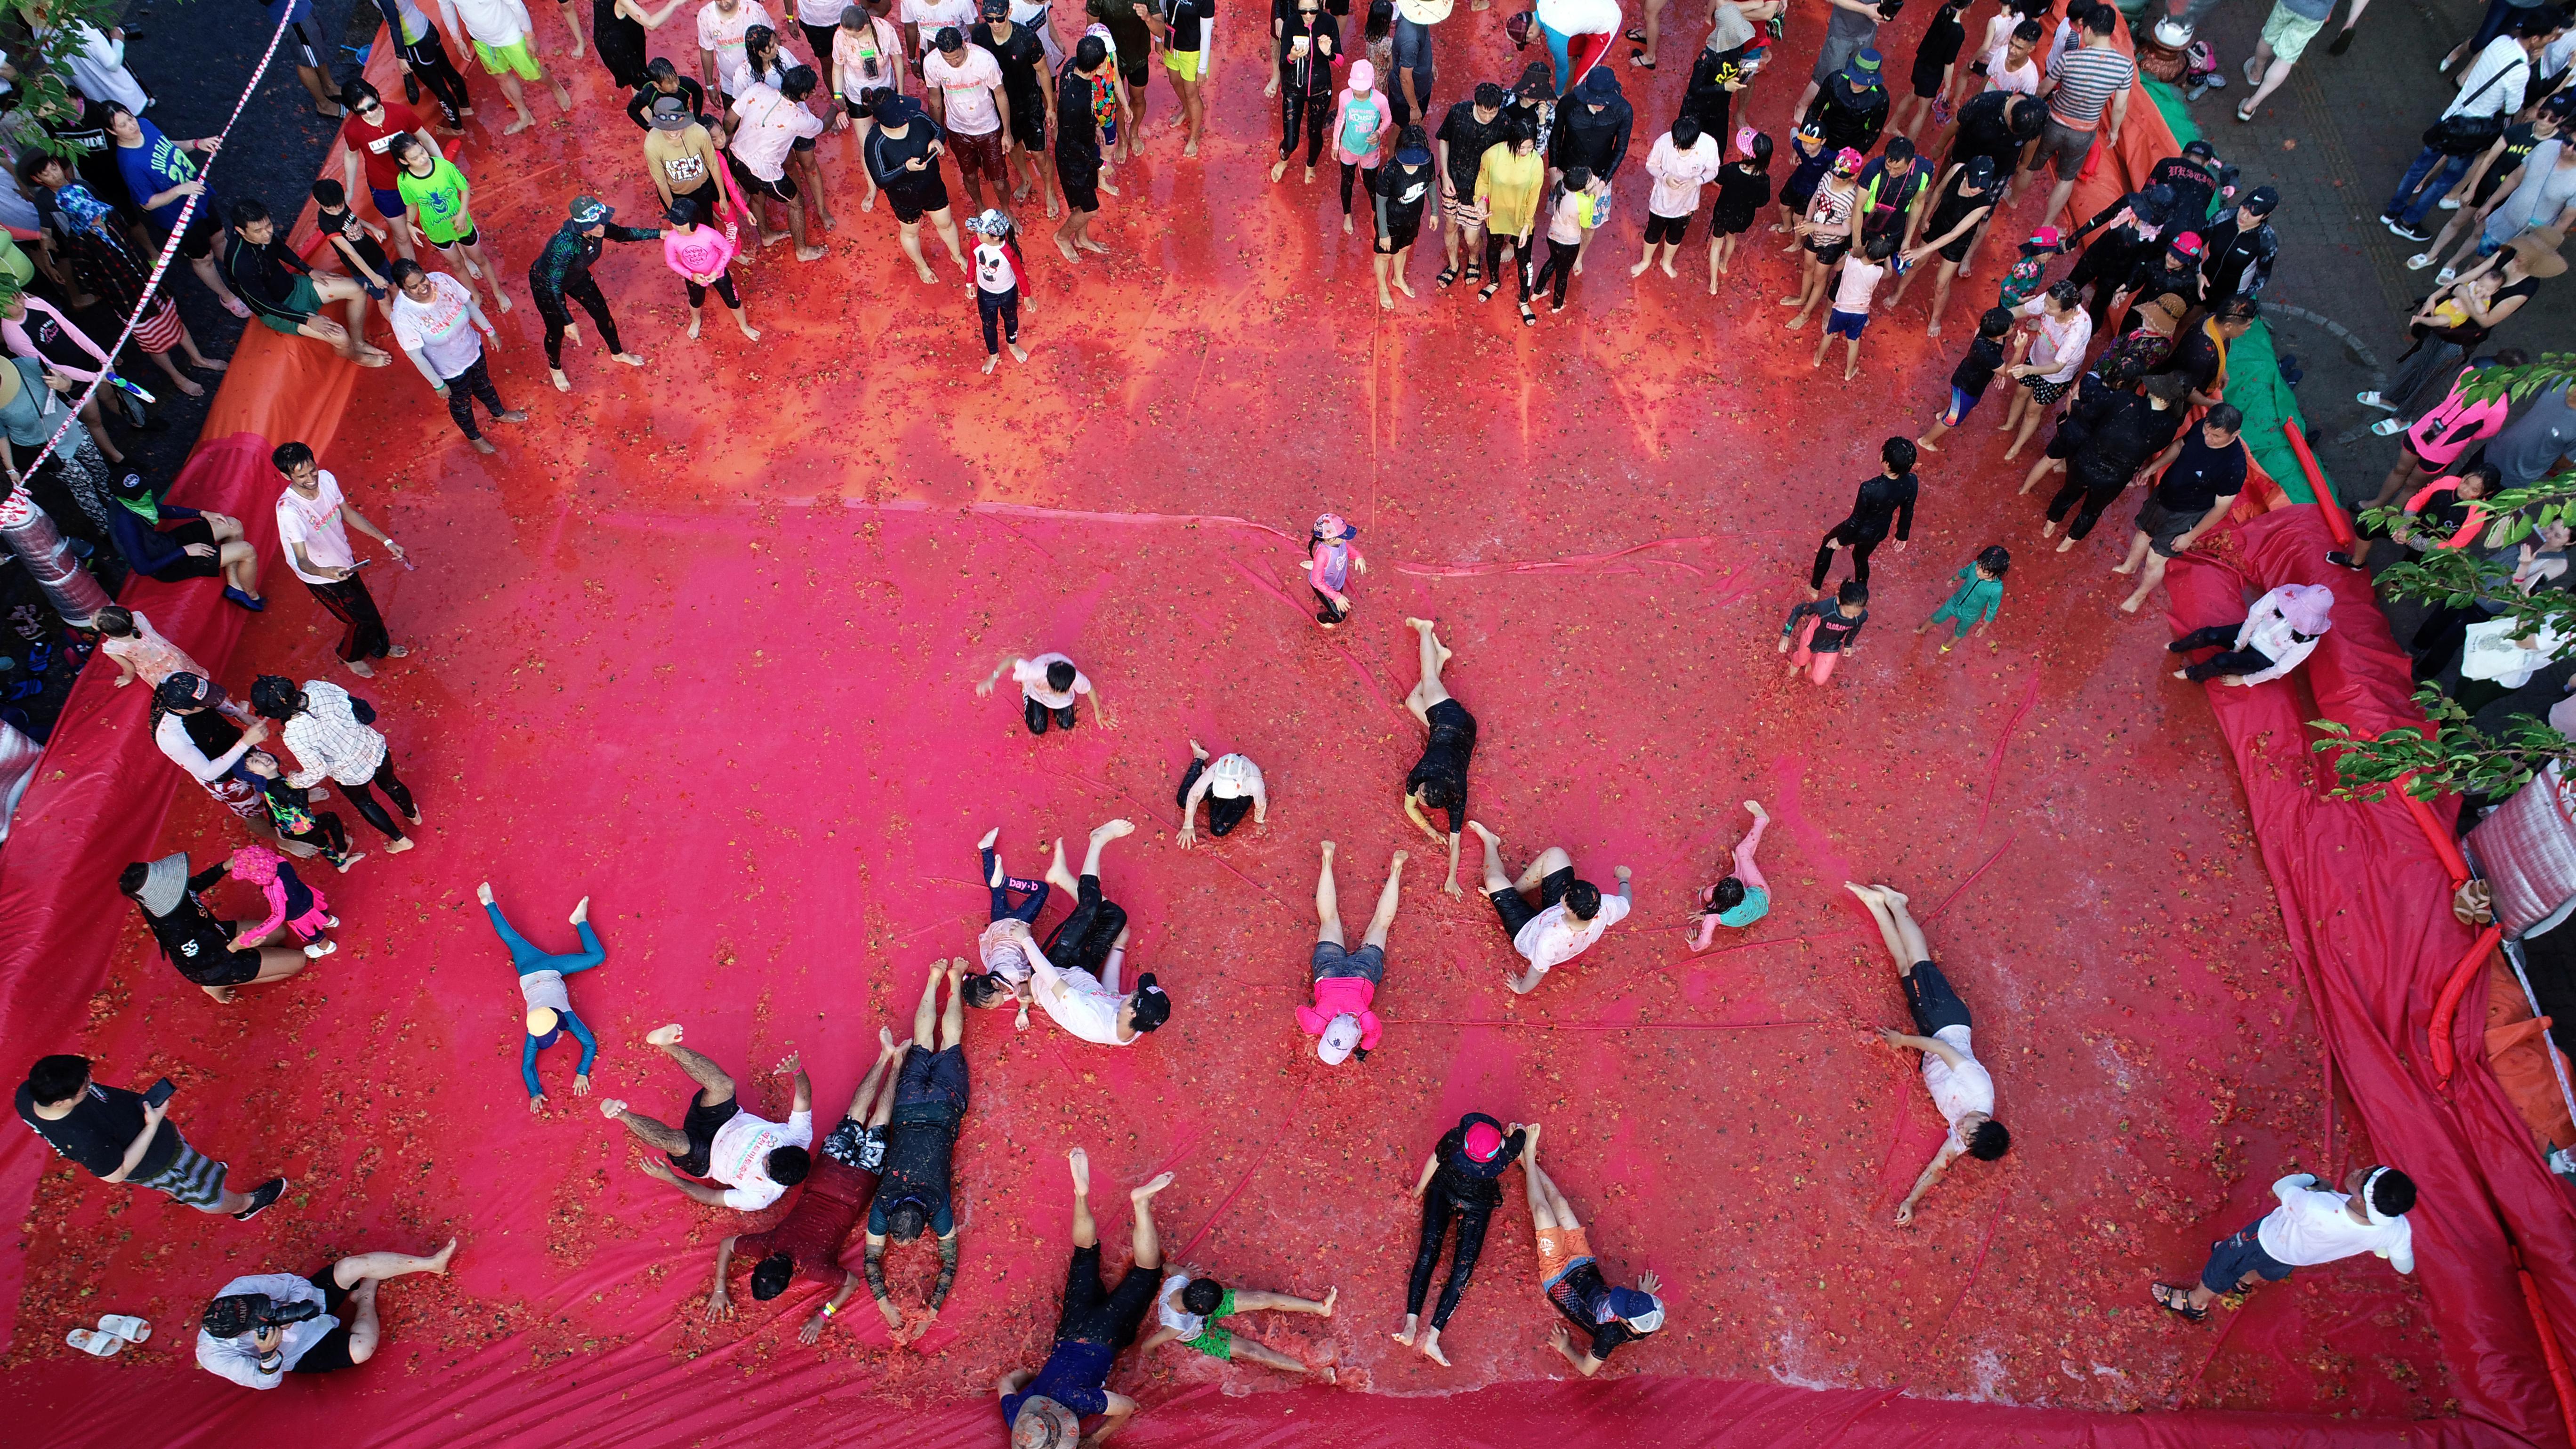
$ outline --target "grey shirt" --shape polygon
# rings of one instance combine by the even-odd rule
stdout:
[[[2559,458],[2576,449],[2576,406],[2571,406],[2570,383],[2563,382],[2534,398],[2522,416],[2513,420],[2485,446],[2484,459],[2502,471],[2502,486],[2508,489],[2525,487],[2549,475]]]

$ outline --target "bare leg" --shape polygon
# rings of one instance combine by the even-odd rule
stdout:
[[[949,1000],[940,1022],[941,1036],[940,1045],[942,1050],[958,1047],[962,1042],[964,1002],[960,981],[967,964],[964,957],[951,959],[947,966],[945,976],[949,991]],[[934,974],[934,988],[938,977]]]
[[[1049,883],[1059,889],[1070,892],[1079,892],[1079,882],[1067,868],[1065,848],[1062,838],[1058,837],[1054,844],[1053,859],[1043,878]]]
[[[371,1358],[381,1343],[382,1331],[376,1303],[378,1282],[423,1271],[444,1276],[457,1243],[453,1238],[438,1254],[426,1257],[386,1252],[378,1252],[342,1258],[333,1265],[333,1280],[351,1293],[347,1307],[349,1334],[348,1354],[353,1363],[364,1363]]]
[[[1892,915],[1876,888],[1846,881],[1846,888],[1858,898],[1870,912],[1880,932],[1884,946],[1901,971],[1910,967],[1913,958],[1904,955],[1904,940],[1897,930]]]
[[[1333,870],[1335,843],[1327,839],[1321,843],[1321,863],[1316,888],[1316,910],[1319,922],[1317,941],[1339,946],[1346,944],[1343,927],[1338,910],[1337,890]]]
[[[1160,1268],[1162,1262],[1159,1239],[1151,1212],[1152,1198],[1170,1186],[1174,1179],[1174,1173],[1166,1172],[1132,1190],[1130,1195],[1134,1216],[1132,1255],[1136,1266],[1148,1269]]]
[[[1068,1159],[1074,1190],[1070,1239],[1076,1249],[1095,1247],[1097,1243],[1096,1223],[1090,1210],[1088,1199],[1090,1182],[1087,1155],[1083,1148],[1075,1147],[1068,1152]]]
[[[1560,1225],[1554,1220],[1552,1207],[1553,1195],[1548,1179],[1536,1160],[1540,1124],[1525,1124],[1526,1139],[1519,1164],[1524,1168],[1526,1195],[1534,1229],[1549,1229]]]
[[[646,1035],[645,1041],[660,1048],[704,1089],[708,1106],[716,1105],[733,1098],[737,1086],[732,1078],[708,1058],[682,1045],[682,1027],[672,1023]]]
[[[1546,876],[1572,866],[1570,854],[1561,847],[1552,846],[1541,852],[1515,883],[1516,888],[1525,891],[1537,888]]]
[[[689,1141],[683,1131],[645,1115],[628,1111],[623,1100],[608,1098],[601,1103],[602,1113],[622,1123],[635,1138],[648,1146],[673,1156],[685,1156],[689,1150]]]
[[[1232,1340],[1231,1351],[1233,1361],[1254,1363],[1287,1373],[1304,1374],[1309,1372],[1308,1366],[1301,1361],[1260,1344],[1237,1332]],[[1238,1293],[1237,1302],[1239,1310],[1243,1305],[1244,1295]]]
[[[1483,841],[1485,853],[1483,889],[1489,895],[1494,892],[1513,888],[1513,883],[1506,873],[1500,849],[1500,838],[1477,821],[1470,819],[1467,827]]]
[[[1879,900],[1891,916],[1903,950],[1898,959],[1902,974],[1910,971],[1913,964],[1932,960],[1927,940],[1908,910],[1910,898],[1891,887],[1882,885],[1875,888]]]
[[[1100,979],[1104,987],[1113,994],[1121,992],[1120,980],[1123,960],[1132,932],[1132,927],[1122,927],[1104,961]]]
[[[927,976],[922,994],[916,1009],[912,1038],[915,1045],[926,1051],[936,1049],[934,1027],[938,1020],[937,1002],[938,988],[944,977],[943,963],[934,963]]]
[[[2134,613],[2139,609],[2161,581],[2166,571],[2168,561],[2161,555],[2150,552],[2143,568],[2138,588],[2119,605],[2123,612]]]
[[[1421,679],[1404,701],[1409,711],[1427,727],[1427,710],[1451,698],[1441,679],[1441,670],[1454,653],[1437,641],[1435,622],[1426,619],[1408,618],[1405,623],[1418,633]]]
[[[1238,1290],[1235,1295],[1237,1312],[1272,1311],[1330,1317],[1337,1294],[1336,1288],[1322,1300],[1310,1300],[1279,1292],[1262,1290]]]
[[[1091,833],[1081,874],[1095,877],[1099,876],[1102,853],[1107,843],[1132,833],[1135,828],[1132,823],[1124,819],[1112,819],[1098,827]]]
[[[1363,946],[1376,946],[1383,950],[1400,902],[1400,887],[1402,871],[1409,857],[1407,852],[1399,850],[1393,854],[1390,869],[1364,937]]]
[[[882,1038],[881,1053],[864,1078],[853,1097],[845,1117],[866,1122],[871,1114],[872,1101],[877,1095],[880,1084],[888,1075],[889,1066],[901,1058],[901,1050],[894,1045],[889,1034]]]

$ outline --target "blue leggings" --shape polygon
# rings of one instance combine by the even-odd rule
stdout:
[[[522,975],[549,969],[569,976],[599,965],[604,959],[604,950],[594,930],[586,920],[577,927],[584,950],[577,954],[551,955],[541,952],[510,925],[496,903],[486,904],[486,911],[497,934],[511,953],[515,970]]]
[[[1051,887],[1044,881],[1002,876],[998,884],[995,880],[999,865],[997,851],[987,848],[980,852],[982,879],[987,885],[990,896],[990,921],[1017,919],[1034,926],[1050,895]],[[1014,892],[1024,897],[1017,905],[1011,900]]]
[[[1551,58],[1558,96],[1564,96],[1570,83],[1569,36],[1541,23],[1540,27]]]

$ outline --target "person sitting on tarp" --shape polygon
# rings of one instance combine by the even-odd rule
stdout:
[[[2333,593],[2324,586],[2291,584],[2275,588],[2258,599],[2241,624],[2202,627],[2170,643],[2169,650],[2177,654],[2212,648],[2225,651],[2172,673],[2174,678],[2200,683],[2215,678],[2231,684],[2252,685],[2283,677],[2305,660],[2332,625]]]
[[[107,530],[111,541],[132,570],[158,581],[175,583],[198,578],[223,577],[223,598],[250,612],[265,612],[265,601],[258,591],[259,555],[237,519],[214,511],[202,511],[160,500],[138,474],[129,473],[110,487],[117,506],[109,511]]]
[[[799,1275],[838,1285],[836,1293],[800,1328],[799,1342],[813,1344],[862,1283],[862,1277],[839,1266],[846,1239],[874,1196],[883,1159],[886,1132],[897,1094],[896,1072],[908,1048],[880,1029],[881,1053],[859,1086],[844,1117],[830,1130],[810,1165],[801,1196],[781,1221],[764,1232],[726,1237],[719,1244],[705,1315],[712,1320],[731,1320],[736,1312],[727,1290],[728,1268],[737,1254],[754,1262],[750,1288],[754,1299],[765,1303],[782,1295]]]
[[[1522,1159],[1537,1247],[1541,1292],[1566,1321],[1551,1326],[1551,1347],[1581,1374],[1594,1377],[1618,1345],[1637,1341],[1658,1331],[1666,1320],[1665,1305],[1655,1292],[1661,1285],[1653,1271],[1642,1273],[1635,1288],[1609,1286],[1591,1250],[1586,1233],[1567,1199],[1537,1161],[1541,1124],[1527,1124]],[[1586,1346],[1577,1351],[1568,1324],[1586,1333]]]
[[[1160,1243],[1150,1209],[1152,1198],[1172,1183],[1169,1171],[1130,1191],[1133,1215],[1132,1263],[1113,1290],[1103,1285],[1096,1225],[1088,1205],[1089,1167],[1086,1152],[1077,1146],[1068,1155],[1074,1190],[1071,1229],[1073,1245],[1050,1355],[1040,1370],[1013,1370],[995,1383],[1000,1411],[1011,1432],[1011,1449],[1076,1449],[1081,1418],[1100,1414],[1106,1420],[1087,1442],[1095,1445],[1112,1434],[1138,1409],[1134,1399],[1106,1391],[1105,1382],[1118,1354],[1134,1341],[1154,1303],[1162,1280]]]
[[[2412,1230],[2405,1217],[2417,1200],[2416,1186],[2405,1174],[2387,1165],[2358,1168],[2347,1178],[2345,1192],[2335,1192],[2312,1173],[2282,1176],[2270,1189],[2281,1204],[2256,1223],[2214,1243],[2198,1284],[2187,1289],[2159,1282],[2150,1286],[2154,1302],[2193,1322],[2204,1318],[2212,1302],[2224,1294],[2246,1292],[2258,1281],[2275,1282],[2288,1278],[2297,1267],[2317,1266],[2367,1252],[2388,1260],[2401,1275],[2413,1273]]]

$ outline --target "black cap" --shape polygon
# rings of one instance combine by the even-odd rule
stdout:
[[[2254,189],[2244,200],[2243,207],[2259,216],[2267,215],[2277,208],[2281,197],[2276,188],[2268,184]]]
[[[167,710],[192,710],[206,706],[212,700],[212,688],[205,679],[193,673],[179,672],[166,676],[156,691],[156,701]]]
[[[981,0],[980,15],[987,20],[1008,19],[1010,12],[1010,0]]]

